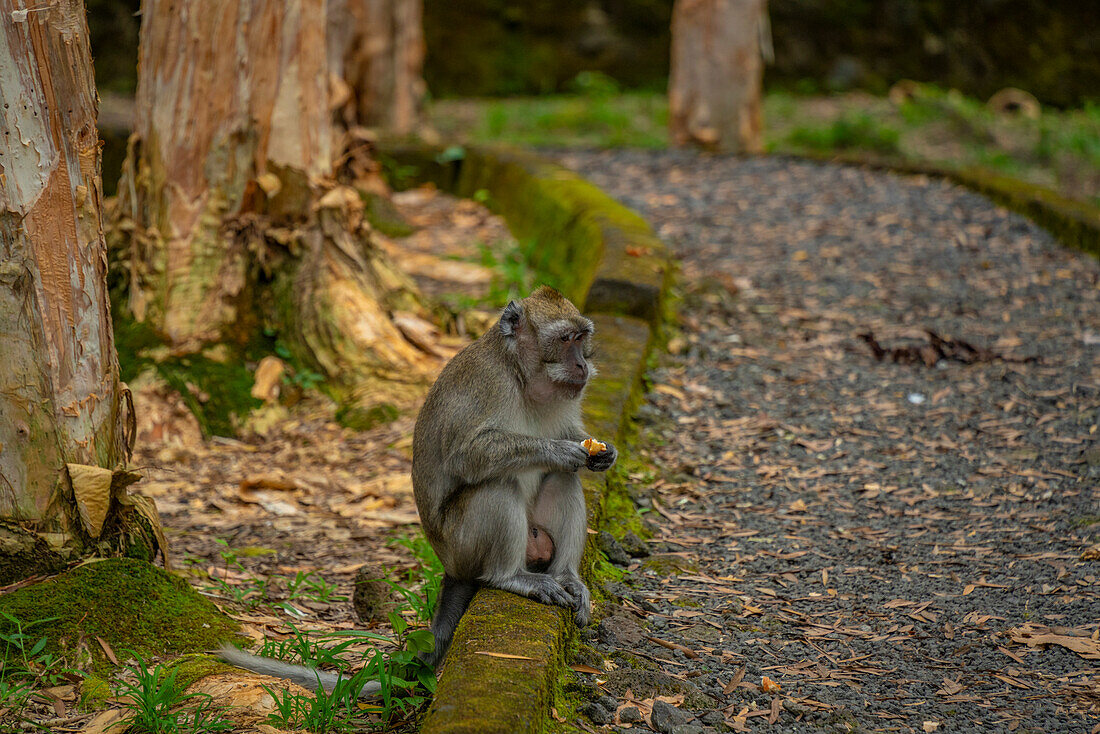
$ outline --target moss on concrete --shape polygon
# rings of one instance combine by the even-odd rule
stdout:
[[[53,578],[20,589],[0,597],[0,610],[24,622],[48,619],[52,620],[35,626],[34,633],[47,638],[47,650],[63,655],[79,666],[89,662],[96,668],[107,666],[106,656],[95,638],[102,638],[121,660],[130,650],[147,657],[206,650],[236,635],[238,625],[220,613],[212,603],[198,594],[183,580],[143,561],[118,558],[86,563]],[[8,632],[12,624],[0,618],[0,630]],[[91,660],[80,660],[78,649],[86,650]]]
[[[477,194],[504,217],[516,238],[533,243],[531,264],[542,281],[556,286],[594,318],[600,349],[599,374],[587,391],[584,412],[587,429],[594,437],[612,440],[620,450],[619,468],[605,475],[586,474],[582,477],[591,527],[602,527],[609,512],[619,530],[643,531],[629,494],[623,467],[629,466],[627,415],[638,400],[648,353],[658,341],[659,324],[668,312],[666,295],[673,275],[665,248],[643,219],[573,173],[528,153],[494,148],[445,149],[420,146],[383,146],[383,158],[391,185],[398,189],[426,180],[465,197]],[[481,591],[463,616],[444,667],[435,700],[420,728],[423,734],[442,732],[536,732],[559,728],[547,717],[551,702],[571,720],[576,702],[564,693],[563,662],[567,646],[576,640],[571,614],[509,594]],[[581,566],[597,601],[604,598],[603,583],[623,576],[589,542]],[[477,653],[494,652],[524,656],[514,661]]]
[[[543,731],[552,693],[551,684],[560,675],[566,625],[572,625],[565,610],[548,606],[504,592],[484,590],[479,592],[462,618],[444,668],[435,699],[422,724],[421,731],[454,734],[482,734]],[[498,657],[513,654],[518,658]]]
[[[858,153],[805,155],[807,158],[892,171],[905,174],[924,175],[947,179],[980,193],[1001,205],[1031,219],[1044,228],[1065,245],[1100,258],[1100,208],[1086,203],[1069,199],[1050,189],[973,167],[958,169],[927,163],[922,163]]]

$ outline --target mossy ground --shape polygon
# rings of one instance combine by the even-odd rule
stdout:
[[[260,406],[261,401],[251,396],[254,374],[244,365],[248,356],[258,357],[274,352],[274,345],[253,344],[249,351],[224,347],[217,350],[180,356],[171,356],[150,325],[127,318],[124,306],[113,306],[115,344],[119,356],[120,376],[123,381],[130,381],[146,370],[151,369],[180,395],[196,418],[205,436],[234,436],[250,411]],[[248,355],[244,351],[257,353]]]
[[[220,613],[212,603],[199,595],[183,580],[143,561],[120,558],[86,563],[51,579],[22,588],[0,597],[0,610],[26,623],[38,620],[50,620],[34,627],[34,634],[47,638],[47,649],[68,658],[74,664],[84,664],[77,649],[86,650],[94,669],[102,669],[108,661],[96,638],[102,638],[121,661],[132,651],[145,658],[208,650],[237,634],[238,625]],[[0,623],[0,629],[10,632],[11,624],[4,618]]]

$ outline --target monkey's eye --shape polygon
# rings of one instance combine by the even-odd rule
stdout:
[[[562,342],[567,342],[571,340],[572,336],[571,334],[567,333],[563,334],[562,334],[560,338]]]

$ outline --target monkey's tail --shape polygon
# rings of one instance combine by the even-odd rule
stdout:
[[[349,680],[345,677],[332,672],[322,671],[303,665],[298,665],[250,654],[226,643],[221,648],[218,655],[221,659],[233,665],[260,674],[288,680],[310,690],[321,688],[330,693],[341,680]],[[358,698],[368,698],[378,693],[382,687],[378,681],[368,681],[357,693]]]
[[[425,662],[434,667],[443,659],[450,645],[454,632],[461,617],[466,610],[480,586],[475,582],[460,580],[446,573],[443,578],[440,590],[437,609],[432,621],[431,630],[435,639],[435,649],[429,653],[422,653],[420,657]]]

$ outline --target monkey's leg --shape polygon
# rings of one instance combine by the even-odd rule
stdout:
[[[513,480],[491,485],[483,485],[467,503],[464,513],[464,524],[452,537],[452,545],[457,542],[464,546],[455,553],[459,558],[478,559],[480,568],[476,577],[483,586],[511,592],[543,603],[567,607],[573,607],[573,599],[555,578],[547,574],[530,572],[525,569],[528,528],[526,504],[517,482]]]
[[[589,590],[579,576],[579,569],[587,534],[587,518],[582,486],[579,477],[573,473],[549,473],[542,479],[532,515],[533,522],[546,528],[554,539],[555,547],[548,573],[559,581],[569,594],[574,598],[575,620],[579,626],[586,626],[590,618],[591,606]]]
[[[441,661],[450,645],[455,628],[476,592],[478,587],[476,583],[462,581],[448,574],[444,574],[439,594],[437,608],[431,624],[431,630],[435,639],[435,648],[431,653],[420,653],[421,660],[434,667]]]

